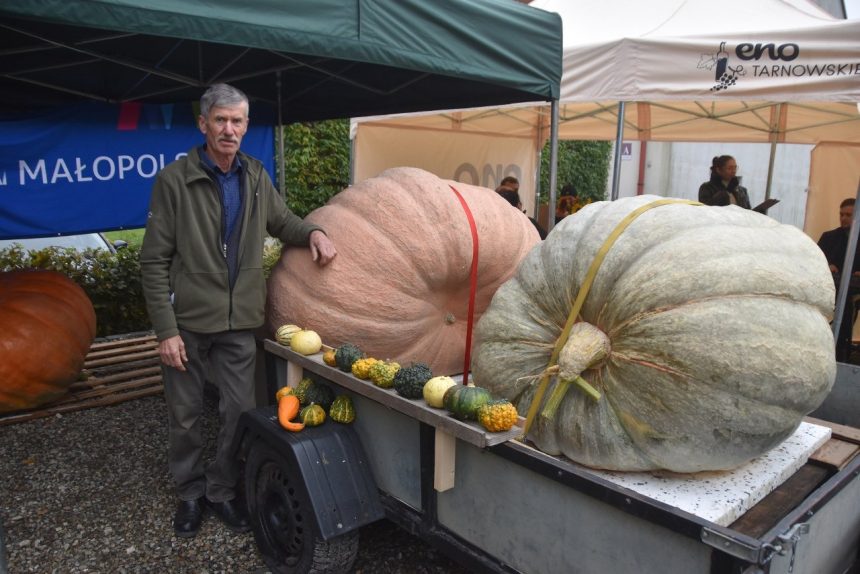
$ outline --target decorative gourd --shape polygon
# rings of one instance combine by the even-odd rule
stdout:
[[[289,386],[284,386],[279,389],[276,393],[276,402],[279,402],[280,398],[284,396],[293,394],[294,389]]]
[[[327,349],[323,354],[322,358],[324,363],[329,366],[333,367],[337,366],[335,355],[335,349]]]
[[[355,345],[348,343],[346,343],[337,348],[335,354],[335,358],[337,366],[341,371],[347,372],[351,372],[352,363],[364,357],[364,353]]]
[[[314,385],[314,381],[307,377],[301,379],[294,389],[293,394],[298,397],[300,401],[303,405],[308,403],[311,401],[306,400],[306,394],[308,390]]]
[[[322,347],[322,342],[320,337],[315,331],[309,330],[302,330],[293,334],[290,340],[290,348],[294,351],[303,355],[311,355],[320,351]]]
[[[321,406],[325,409],[328,409],[332,403],[335,397],[334,392],[331,387],[323,383],[314,381],[313,383],[306,388],[301,399],[302,405],[306,405],[311,403],[315,403]]]
[[[326,415],[324,408],[316,403],[313,403],[301,409],[299,416],[302,423],[306,426],[319,426],[325,421]]]
[[[305,247],[287,247],[268,279],[267,317],[272,325],[288,320],[315,326],[325,342],[336,345],[350,341],[360,341],[362,349],[371,356],[388,357],[404,365],[418,356],[438,374],[454,374],[463,370],[473,244],[467,216],[451,185],[460,193],[476,221],[479,242],[478,285],[475,301],[475,319],[481,316],[499,285],[513,275],[520,260],[540,239],[534,225],[493,190],[442,179],[418,168],[393,168],[336,194],[328,203],[308,215],[306,221],[320,225],[338,248],[338,257],[323,268],[312,262]]]
[[[463,420],[477,420],[477,409],[492,399],[490,392],[487,389],[470,384],[466,385],[456,385],[448,389],[443,396],[443,406],[458,419]]]
[[[393,385],[396,392],[402,396],[409,399],[417,399],[423,397],[423,387],[428,380],[433,377],[433,373],[428,365],[424,363],[415,363],[408,367],[401,367],[394,376]]]
[[[353,363],[351,369],[353,375],[360,379],[368,379],[370,369],[374,364],[378,362],[378,359],[372,358],[362,358]]]
[[[57,272],[41,271],[0,272],[0,324],[3,328],[0,350],[0,412],[9,412],[36,407],[58,398],[67,392],[68,386],[77,380],[96,332],[96,317],[92,304],[84,291],[69,278]]]
[[[401,367],[397,362],[389,361],[379,361],[370,367],[369,372],[369,379],[377,386],[384,388],[392,388],[394,383],[394,378]]]
[[[426,382],[423,388],[423,397],[429,406],[437,408],[444,408],[444,394],[449,388],[457,384],[452,378],[445,375],[433,377]]]
[[[798,229],[749,210],[675,203],[649,209],[634,219],[606,254],[560,356],[544,398],[548,402],[560,380],[583,380],[597,391],[591,397],[573,384],[562,397],[554,417],[543,417],[546,403],[540,406],[528,435],[542,451],[597,468],[638,471],[656,469],[690,472],[733,468],[773,448],[794,432],[803,416],[820,404],[831,388],[836,371],[829,319],[833,314],[834,286],[825,258],[815,243]],[[496,396],[513,401],[525,417],[594,256],[620,221],[659,197],[641,196],[609,202],[593,203],[563,220],[523,261],[516,276],[501,287],[476,328],[477,341],[471,373]]]
[[[355,409],[352,401],[350,397],[346,395],[340,395],[336,397],[329,410],[329,417],[336,422],[347,424],[352,423],[355,418]]]
[[[289,347],[292,335],[302,330],[299,326],[292,324],[287,324],[279,326],[275,332],[275,340],[280,344]]]
[[[488,432],[504,432],[510,430],[516,423],[518,419],[518,414],[516,408],[510,401],[503,399],[491,400],[477,408],[476,415],[478,421]]]
[[[299,412],[300,404],[298,397],[294,395],[285,395],[278,400],[278,420],[280,425],[287,430],[294,431],[298,431],[304,429],[304,424],[292,422]]]

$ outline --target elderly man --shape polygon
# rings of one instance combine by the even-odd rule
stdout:
[[[246,511],[236,499],[237,467],[229,451],[240,413],[254,407],[254,369],[256,346],[253,331],[263,324],[266,286],[262,268],[263,243],[267,233],[288,244],[309,246],[309,255],[321,266],[330,262],[338,253],[321,228],[304,222],[288,210],[261,163],[238,149],[250,121],[248,96],[232,86],[220,84],[210,87],[201,98],[198,124],[206,142],[160,171],[153,188],[141,257],[143,285],[149,315],[158,338],[169,424],[169,464],[179,500],[173,523],[176,536],[193,537],[198,532],[206,505],[233,531],[242,532],[250,529]],[[219,390],[220,425],[215,459],[204,465],[201,421],[204,385],[208,373]]]

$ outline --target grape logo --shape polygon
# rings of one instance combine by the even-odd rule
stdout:
[[[713,92],[719,92],[727,89],[736,84],[738,77],[747,75],[743,65],[739,64],[735,66],[731,66],[729,60],[729,54],[725,49],[726,42],[721,42],[719,49],[715,54],[702,54],[697,67],[701,69],[714,70],[714,84],[709,90]]]

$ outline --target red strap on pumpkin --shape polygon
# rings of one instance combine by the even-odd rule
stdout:
[[[479,246],[477,228],[475,220],[469,207],[462,195],[453,187],[455,186],[448,184],[460,202],[465,213],[470,227],[473,247],[472,263],[470,273],[470,281],[467,320],[466,343],[463,373],[463,384],[467,386],[470,365],[472,332],[474,323],[474,313],[477,285],[478,262]]]

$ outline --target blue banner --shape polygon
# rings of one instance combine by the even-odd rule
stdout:
[[[145,226],[151,188],[157,173],[163,167],[204,142],[192,104],[151,104],[130,103],[115,105],[89,103],[49,111],[39,116],[0,121],[0,240],[125,229]],[[256,126],[252,123],[242,142],[242,151],[262,161],[274,181],[273,126]]]

